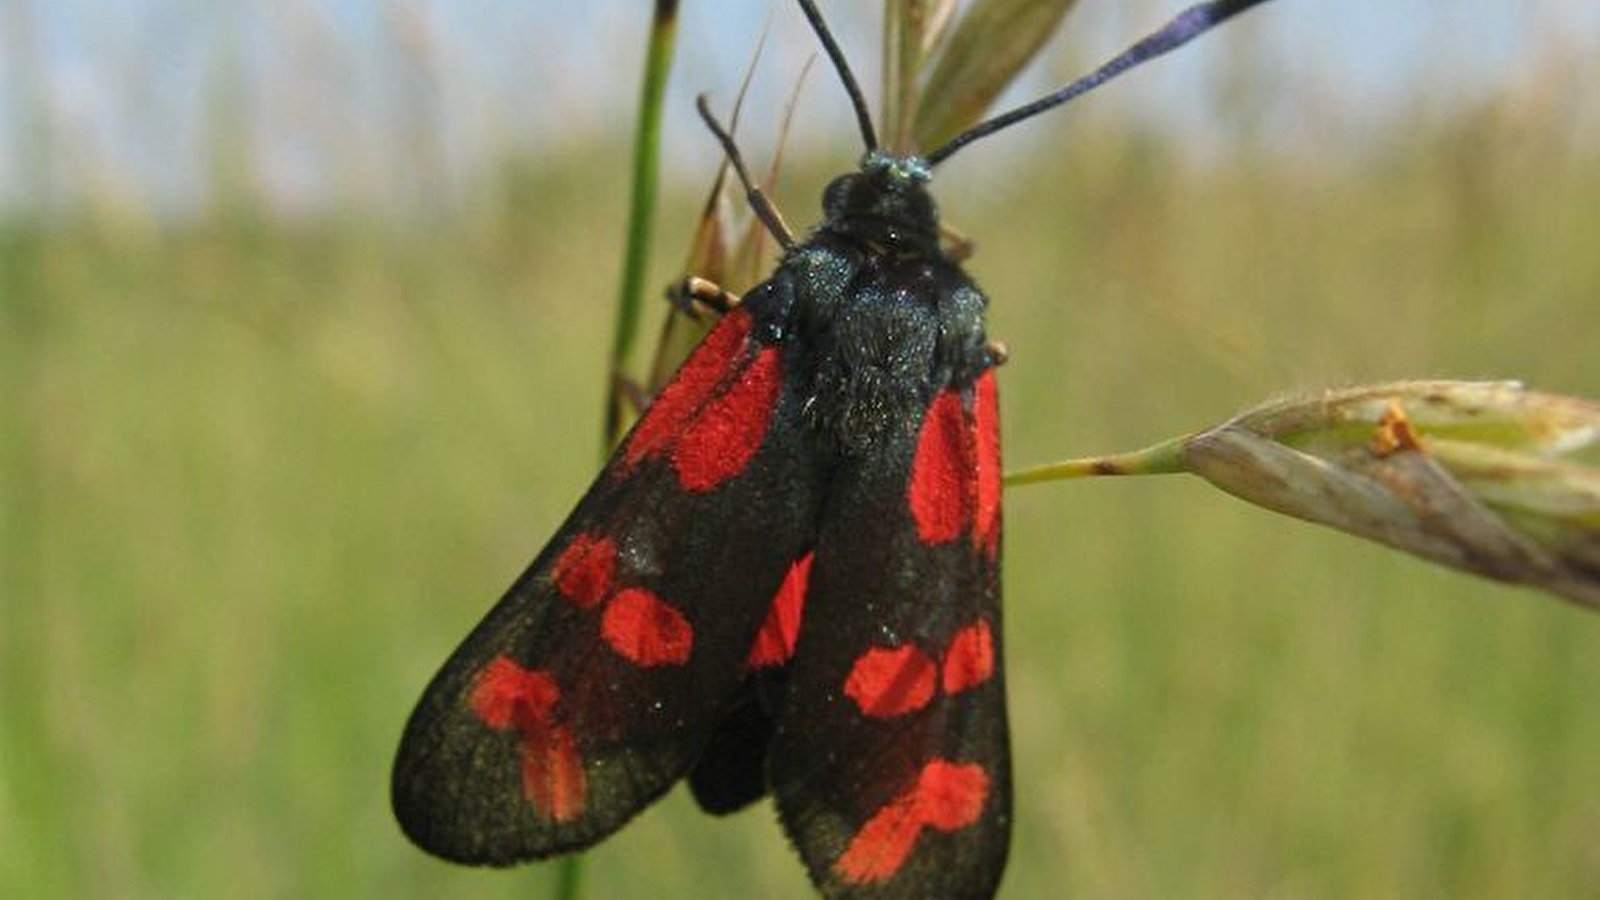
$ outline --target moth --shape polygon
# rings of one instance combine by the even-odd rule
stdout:
[[[1001,620],[1001,454],[996,369],[1003,355],[985,334],[986,296],[941,247],[939,220],[928,186],[934,167],[971,141],[1062,103],[1264,0],[1221,0],[1194,6],[1095,72],[1044,98],[981,123],[922,157],[881,151],[862,93],[812,0],[798,0],[850,96],[867,151],[859,169],[834,180],[823,193],[823,221],[803,240],[796,240],[749,178],[731,138],[701,102],[701,112],[742,180],[754,210],[785,248],[774,274],[731,307],[635,424],[565,523],[428,685],[404,731],[393,773],[392,802],[402,829],[422,849],[458,863],[501,865],[581,850],[603,839],[684,778],[702,808],[723,815],[772,793],[781,822],[821,895],[831,898],[989,898],[997,891],[1007,855],[1012,809]]]

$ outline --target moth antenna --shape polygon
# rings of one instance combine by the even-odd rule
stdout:
[[[840,49],[812,0],[797,0],[802,10],[831,60],[850,99],[868,152],[876,151],[879,146],[874,126],[862,91]]]
[[[785,250],[792,249],[796,244],[795,237],[769,198],[751,178],[740,151],[732,137],[711,112],[706,94],[700,94],[696,100],[697,109],[704,122],[723,147],[727,160],[733,167],[746,192],[747,199],[753,211]]]
[[[936,165],[969,143],[1023,120],[1068,102],[1145,62],[1179,47],[1220,23],[1267,0],[1212,0],[1186,8],[1167,23],[1094,71],[1051,94],[977,124],[924,157],[929,166]],[[804,6],[810,0],[801,0]]]

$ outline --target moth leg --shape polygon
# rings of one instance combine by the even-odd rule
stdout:
[[[710,111],[706,94],[701,94],[697,99],[697,108],[704,122],[721,144],[728,159],[746,191],[747,200],[753,211],[767,229],[786,251],[794,248],[798,242],[771,200],[751,179],[743,158],[732,137]]]
[[[959,263],[968,260],[975,254],[975,242],[967,235],[941,222],[939,228],[941,248],[950,261]]]
[[[618,374],[613,378],[613,391],[621,406],[625,407],[635,416],[641,415],[650,404],[653,396],[649,390],[639,381],[626,375]]]
[[[708,312],[718,316],[725,315],[739,303],[740,297],[726,290],[713,281],[693,275],[688,275],[666,292],[667,299],[677,311],[696,321]]]
[[[999,366],[1005,364],[1009,358],[1009,348],[1005,343],[997,340],[990,340],[985,344],[984,349],[994,366]]]

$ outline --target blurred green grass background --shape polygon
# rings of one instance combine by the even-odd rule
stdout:
[[[554,879],[548,866],[489,873],[441,865],[404,842],[387,811],[387,772],[400,728],[427,677],[553,530],[595,471],[608,319],[624,213],[621,149],[607,146],[514,166],[475,206],[431,222],[385,223],[355,208],[311,222],[279,220],[246,206],[180,224],[106,215],[14,221],[0,229],[0,575],[0,897],[541,897]],[[1244,506],[1192,481],[1159,478],[1032,487],[1007,494],[1007,627],[1018,786],[1017,832],[1003,896],[1114,898],[1600,898],[1600,619],[1541,596],[1481,582]],[[940,176],[946,216],[980,242],[971,269],[994,299],[991,329],[1014,353],[1002,377],[1006,456],[1013,465],[1135,446],[1209,423],[1281,391],[1410,376],[1520,377],[1543,389],[1600,397],[1600,153],[1560,138],[1557,107],[1508,100],[1331,166],[1246,149],[1219,165],[1197,166],[1159,135],[1055,120],[1067,162],[974,152]],[[724,821],[704,817],[678,792],[590,855],[586,897],[806,897],[810,892],[767,807]],[[703,184],[670,185],[654,283],[665,284],[692,225]],[[792,170],[782,196],[792,220],[810,219],[825,172]]]

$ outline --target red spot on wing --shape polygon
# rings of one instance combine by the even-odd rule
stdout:
[[[951,639],[941,664],[937,664],[924,651],[911,644],[893,648],[873,647],[857,658],[844,684],[844,693],[854,701],[863,714],[876,718],[889,718],[917,712],[929,704],[940,689],[947,697],[975,687],[992,677],[996,665],[992,631],[987,621],[979,621],[958,631]]]
[[[499,730],[522,727],[531,722],[547,720],[560,698],[560,690],[553,678],[545,672],[526,669],[507,657],[498,655],[476,679],[469,701],[475,715],[489,727]]]
[[[935,694],[937,675],[936,664],[922,651],[911,644],[895,648],[873,647],[856,659],[843,690],[867,716],[878,718],[894,717],[914,712],[926,706]]]
[[[792,565],[776,595],[747,660],[746,667],[752,669],[783,666],[792,658],[801,623],[805,597],[814,554],[808,553]]]
[[[994,651],[992,633],[987,621],[980,621],[957,632],[952,639],[944,659],[942,671],[942,688],[948,696],[977,686],[988,680],[994,672]]]
[[[977,493],[973,538],[993,555],[998,549],[1002,486],[1002,477],[997,389],[995,371],[991,369],[978,378],[975,388],[974,427],[976,434]]]
[[[925,764],[912,787],[880,808],[859,830],[834,865],[834,869],[845,881],[855,884],[874,884],[889,880],[905,865],[924,827],[949,833],[969,827],[978,821],[987,802],[989,791],[989,778],[982,766],[935,759]]]
[[[644,667],[681,664],[687,661],[692,651],[693,629],[683,613],[648,590],[637,587],[618,588],[618,549],[611,539],[600,535],[584,534],[575,538],[554,564],[552,579],[560,594],[580,608],[591,609],[604,606],[601,616],[601,635],[615,651],[635,664]]]
[[[872,816],[853,838],[843,854],[834,864],[835,871],[846,881],[857,884],[871,884],[888,880],[902,867],[912,851],[923,826],[917,819],[914,792],[896,798]]]
[[[589,609],[601,603],[611,593],[616,569],[617,549],[613,541],[603,536],[584,534],[577,537],[558,558],[553,568],[553,580],[560,594],[580,608]]]
[[[562,696],[558,685],[548,673],[524,668],[506,656],[496,657],[476,679],[468,701],[475,715],[492,729],[517,731],[521,739],[521,769],[524,797],[540,812],[557,821],[568,821],[582,815],[587,787],[582,761],[571,731],[555,721],[554,711]]]
[[[692,493],[708,491],[742,472],[760,448],[770,425],[781,387],[781,359],[777,348],[766,348],[742,372],[738,380],[700,410],[679,436],[671,458],[681,484]]]
[[[944,832],[953,832],[970,826],[978,820],[987,801],[990,780],[983,767],[975,764],[960,764],[940,759],[929,761],[921,772],[916,789],[918,817],[924,824]]]
[[[577,819],[583,812],[586,788],[585,774],[575,740],[570,730],[560,725],[524,731],[522,770],[524,795],[531,804],[552,819],[559,822]]]
[[[782,384],[781,357],[776,348],[765,348],[741,368],[740,359],[751,345],[752,319],[747,311],[736,310],[725,316],[651,405],[633,433],[622,460],[629,468],[648,458],[668,454],[682,486],[692,492],[705,492],[740,474],[760,449],[770,425]]]
[[[747,311],[737,309],[727,314],[691,355],[675,376],[654,400],[633,432],[623,460],[630,466],[665,450],[677,435],[681,434],[691,419],[712,397],[719,386],[731,373],[734,362],[746,344],[753,323]]]
[[[971,519],[972,452],[959,392],[947,390],[940,393],[931,406],[923,423],[913,463],[908,500],[920,539],[927,544],[945,543],[958,537]]]
[[[684,664],[690,657],[693,644],[693,629],[684,615],[677,609],[649,591],[639,588],[629,588],[621,591],[610,601],[602,617],[601,631],[606,642],[618,653],[636,665],[646,667]]]

